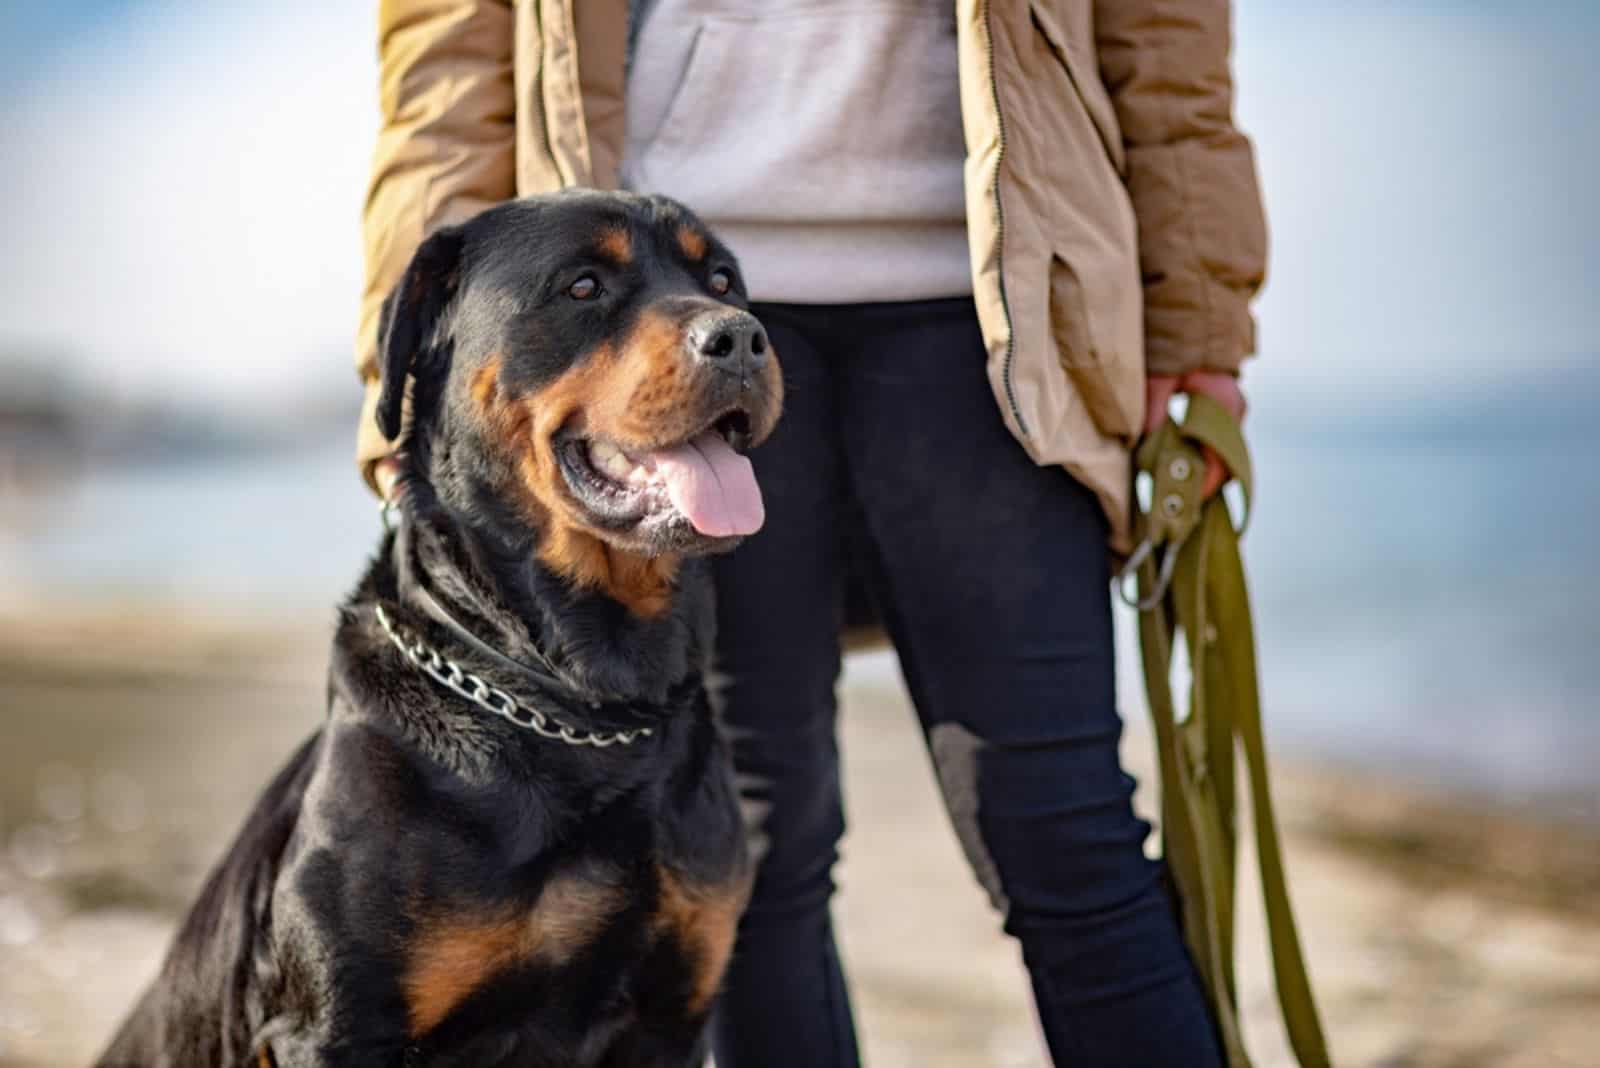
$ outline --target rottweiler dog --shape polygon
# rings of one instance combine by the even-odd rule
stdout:
[[[707,554],[728,550],[763,523],[762,499],[744,452],[772,432],[783,401],[778,363],[748,305],[735,258],[686,208],[663,198],[575,191],[500,205],[424,241],[385,307],[377,421],[402,458],[398,516],[340,615],[332,647],[327,720],[272,780],[183,923],[159,974],[98,1063],[110,1066],[686,1066],[703,1061],[705,1024],[748,892],[750,868],[727,752],[714,727],[703,680],[714,623]]]

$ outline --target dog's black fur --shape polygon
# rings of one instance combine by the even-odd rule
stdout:
[[[733,258],[685,209],[665,199],[575,192],[508,203],[426,240],[386,307],[379,423],[401,445],[403,517],[342,609],[332,652],[328,720],[273,779],[183,924],[160,974],[98,1063],[117,1066],[370,1065],[686,1066],[702,1060],[704,1023],[746,894],[749,867],[726,754],[711,721],[702,679],[713,622],[705,554],[737,540],[700,537],[679,515],[626,516],[589,508],[571,467],[573,441],[604,434],[638,447],[670,446],[723,419],[743,445],[770,433],[782,399],[776,367],[746,310]],[[375,619],[379,603],[410,635],[576,729],[651,728],[651,736],[601,749],[554,742],[463,699],[409,664]],[[485,654],[424,603],[429,595],[470,632],[522,663],[554,662],[564,683],[553,686]],[[757,340],[731,364],[707,358],[705,332],[731,324]]]

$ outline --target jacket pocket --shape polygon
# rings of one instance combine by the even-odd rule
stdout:
[[[1050,265],[1049,307],[1052,332],[1062,370],[1077,389],[1098,428],[1106,434],[1131,438],[1139,434],[1143,399],[1143,368],[1129,353],[1108,352],[1096,343],[1089,315],[1090,297],[1076,269],[1059,255],[1053,255]],[[1103,314],[1113,314],[1112,301],[1104,298],[1097,302]]]
[[[1093,124],[1108,158],[1119,173],[1126,175],[1126,160],[1120,130],[1110,98],[1099,75],[1098,64],[1093,55],[1093,40],[1082,40],[1093,34],[1087,26],[1076,37],[1067,35],[1052,6],[1040,0],[1030,0],[1030,11],[1034,29],[1049,46],[1073,90],[1074,94]],[[1092,14],[1084,8],[1085,17],[1078,22],[1092,21]],[[1072,0],[1081,5],[1086,0]]]

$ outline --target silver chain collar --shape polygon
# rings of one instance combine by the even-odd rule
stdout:
[[[375,606],[377,619],[390,640],[414,666],[442,685],[490,712],[548,739],[579,747],[607,748],[616,745],[628,745],[652,735],[654,729],[647,727],[606,732],[574,728],[534,708],[522,704],[509,694],[462,667],[416,637],[406,635],[380,604]]]

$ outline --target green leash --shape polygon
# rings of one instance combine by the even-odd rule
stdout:
[[[1137,598],[1122,595],[1138,607],[1141,653],[1159,755],[1163,849],[1180,896],[1183,925],[1226,1050],[1229,1068],[1252,1068],[1242,1040],[1235,975],[1236,747],[1243,749],[1255,819],[1256,844],[1278,996],[1290,1042],[1302,1068],[1329,1068],[1330,1063],[1292,913],[1270,789],[1261,718],[1251,613],[1238,544],[1244,525],[1236,529],[1220,492],[1207,501],[1200,498],[1205,468],[1202,446],[1216,450],[1244,492],[1247,517],[1252,488],[1250,457],[1238,424],[1217,401],[1195,394],[1181,425],[1170,421],[1143,441],[1136,456],[1138,470],[1152,477],[1151,509],[1139,518],[1141,540],[1122,575],[1137,573]],[[1181,631],[1192,673],[1188,718],[1177,720],[1170,675],[1175,639]]]

